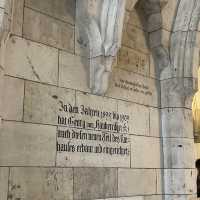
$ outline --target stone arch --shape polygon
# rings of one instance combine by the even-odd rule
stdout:
[[[197,69],[193,62],[194,60],[194,55],[198,26],[200,18],[200,2],[196,0],[189,1],[185,0],[181,0],[177,1],[176,9],[172,24],[169,43],[169,47],[165,47],[162,41],[162,26],[161,13],[162,7],[166,5],[167,1],[139,0],[135,5],[141,20],[146,28],[148,33],[147,41],[150,51],[152,52],[157,71],[158,77],[160,79],[161,91],[161,127],[163,146],[163,192],[165,194],[174,195],[175,200],[178,194],[180,199],[186,199],[185,194],[194,194],[196,187],[195,188],[196,177],[192,174],[195,174],[195,155],[193,130],[192,121],[192,113],[191,108],[193,96],[196,90],[197,82],[196,78],[197,74]],[[166,195],[165,199],[172,198]]]

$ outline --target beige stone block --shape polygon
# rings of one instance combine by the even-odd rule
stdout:
[[[200,143],[195,143],[195,150],[196,156],[196,160],[199,159],[200,159]]]
[[[0,171],[0,199],[3,200],[7,200],[8,184],[9,169],[7,168],[2,168],[1,166]]]
[[[162,24],[163,28],[169,31],[173,30],[172,29],[173,24],[174,20],[174,16],[176,15],[176,12],[178,0],[168,0],[168,1],[164,6],[161,13],[162,15]]]
[[[149,76],[149,64],[150,66],[149,60],[149,56],[146,54],[141,53],[132,49],[124,47],[122,47],[119,52],[118,57],[118,67],[126,70],[134,72],[145,75]]]
[[[149,137],[137,136],[131,136],[131,167],[134,168],[161,168],[162,163],[161,156],[161,148],[160,139],[158,138]]]
[[[66,167],[130,167],[130,145],[128,136],[117,133],[109,132],[106,133],[102,131],[98,131],[82,129],[70,128],[62,127],[58,127],[57,138],[57,161],[56,159],[57,166]],[[118,136],[126,138],[127,143],[117,142],[112,139],[120,137]],[[62,133],[66,133],[67,137],[61,137]],[[106,140],[105,137],[109,137],[113,140]],[[61,146],[66,146],[66,150]],[[121,153],[119,152],[121,148]],[[101,136],[102,140],[100,138]]]
[[[133,7],[132,11],[126,11],[125,14],[125,18],[124,23],[127,23],[137,27],[141,29],[145,30],[145,28],[143,22],[144,22],[142,18],[141,20],[141,15],[140,17],[136,9],[134,8]],[[128,4],[128,1],[127,2]]]
[[[71,88],[83,91],[89,92],[90,90],[88,86],[89,84],[89,68],[88,59],[87,59],[83,57],[67,53],[63,51],[60,51],[60,54],[59,59],[60,57],[59,66],[59,86],[64,87]]]
[[[188,169],[165,169],[164,171],[165,189],[165,193],[168,194],[183,194],[181,195],[187,194],[185,195],[194,194],[196,191],[196,170]]]
[[[101,168],[75,168],[74,171],[74,192],[75,190],[74,196],[74,200],[97,199],[102,198],[116,197],[117,195],[117,169]]]
[[[189,138],[194,138],[193,131],[193,122],[192,111],[188,109],[180,108],[167,108],[161,110],[162,118],[162,126],[164,131],[162,132],[163,137],[170,137]]]
[[[47,85],[31,82],[26,82],[25,87],[24,113],[24,120],[27,122],[39,123],[50,124],[54,124],[54,125],[58,123],[58,115],[63,116],[68,116],[68,113],[64,111],[64,106],[66,105],[70,105],[74,106],[75,104],[75,91],[69,90],[70,89],[58,88],[53,86]]]
[[[132,48],[136,50],[138,50],[144,53],[149,53],[149,51],[147,41],[147,33],[146,33],[142,30],[134,26],[129,24],[125,24],[124,27],[122,41],[122,45],[127,47]]]
[[[73,200],[73,170],[69,168],[27,168],[21,167],[23,168],[11,168],[10,176],[9,181],[10,179],[9,190],[9,197],[12,197],[12,199],[23,199],[36,200],[34,199],[41,200],[60,200],[62,199]]]
[[[109,88],[107,94],[105,95],[119,99],[127,100],[141,104],[146,105],[156,106],[156,108],[159,104],[159,83],[157,80],[138,75],[124,70],[118,69],[114,69],[112,75]]]
[[[6,73],[10,75],[39,82],[44,82],[52,84],[57,84],[58,78],[58,52],[56,49],[49,47],[17,37],[12,37],[9,41],[7,46],[5,59]]]
[[[130,11],[132,11],[134,7],[137,2],[137,0],[127,0],[126,3],[126,9]]]
[[[165,169],[166,168],[194,168],[195,166],[195,151],[194,140],[192,139],[186,139],[180,138],[182,139],[176,138],[164,138],[163,141],[164,162]]]
[[[144,200],[163,200],[163,196],[161,195],[154,195],[150,196],[144,196]]]
[[[73,0],[47,0],[43,1],[39,0],[25,0],[25,6],[34,9],[51,16],[56,18],[62,21],[68,22],[69,23],[74,24],[75,20],[75,1]]]
[[[27,8],[25,8],[24,11],[24,17],[23,34],[25,38],[33,40],[42,43],[58,48],[64,50],[74,53],[74,26],[71,25],[42,14],[40,13]]]
[[[113,112],[117,112],[117,102],[115,99],[111,99],[111,98],[93,95],[86,93],[80,92],[76,92],[76,104],[80,109],[79,117],[87,121],[87,120],[91,122],[96,122],[96,120],[100,120],[105,122],[105,121],[113,123],[117,122],[117,119],[113,118]],[[96,113],[95,111],[100,111],[100,113]]]
[[[118,172],[118,190],[119,196],[125,196],[144,195],[148,195],[156,194],[156,171],[152,169],[119,169]]]
[[[37,125],[18,122],[3,122],[1,129],[0,142],[0,165],[3,166],[55,166],[56,142],[56,127],[41,125]]]
[[[161,118],[160,109],[156,108],[150,108],[150,136],[157,137],[161,137]]]
[[[122,101],[118,101],[118,112],[121,113],[125,113],[130,116],[129,117],[128,125],[129,127],[129,134],[140,135],[149,135],[149,108],[144,106],[139,105],[134,103]],[[139,118],[137,117],[140,116]]]
[[[164,193],[163,189],[164,179],[163,173],[164,175],[163,170],[164,169],[156,169],[156,173],[157,183],[157,194],[162,194]],[[163,160],[162,161],[163,163]]]
[[[20,79],[8,77],[9,76],[5,76],[4,79],[4,90],[2,104],[3,102],[3,115],[4,119],[15,120],[21,121],[23,117],[23,109],[24,91],[24,81]]]
[[[13,3],[13,14],[12,14],[13,16],[13,20],[11,30],[12,28],[11,32],[17,35],[22,36],[23,19],[24,1],[25,0],[14,0]]]
[[[198,72],[200,60],[200,54],[199,56],[200,48],[194,48],[193,57],[193,64],[192,71],[193,69],[192,73],[192,77],[197,78],[198,78]]]
[[[142,196],[138,196],[134,197],[127,197],[113,198],[99,199],[97,200],[144,200],[144,197]]]

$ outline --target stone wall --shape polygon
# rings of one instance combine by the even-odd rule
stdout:
[[[194,180],[196,175],[193,166],[193,149],[186,138],[184,144],[185,152],[190,152],[187,160],[189,164],[176,171],[175,178],[180,174],[180,180],[171,180],[173,172],[182,165],[167,151],[169,147],[179,152],[177,148],[177,142],[170,138],[164,139],[161,133],[161,95],[159,75],[153,56],[153,49],[161,45],[168,48],[173,13],[176,9],[176,5],[173,0],[164,7],[161,14],[164,16],[163,27],[153,26],[154,19],[147,30],[136,8],[134,8],[136,1],[132,0],[127,0],[126,15],[123,33],[122,46],[113,64],[113,71],[108,90],[104,97],[90,94],[89,83],[88,60],[81,56],[80,49],[81,42],[76,24],[76,0],[17,0],[12,11],[15,15],[10,35],[6,45],[4,57],[3,94],[3,110],[0,137],[0,200],[30,199],[84,200],[107,199],[132,200],[161,200],[190,199],[195,192]],[[163,108],[162,115],[167,118],[173,119],[174,115],[169,116],[171,109]],[[162,38],[158,40],[153,38],[157,29],[161,30]],[[178,165],[170,165],[168,161],[174,158]],[[191,114],[184,110],[186,119]],[[192,129],[189,118],[187,129]],[[170,10],[172,14],[165,20]],[[182,145],[182,140],[178,147]]]

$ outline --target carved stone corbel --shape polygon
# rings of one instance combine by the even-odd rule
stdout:
[[[90,76],[90,89],[93,94],[101,95],[105,94],[108,87],[109,81],[109,77],[112,71],[112,66],[113,58],[116,56],[117,52],[121,45],[121,41],[124,15],[125,11],[125,4],[126,0],[77,0],[77,16],[76,21],[79,33],[79,43],[81,43],[82,49],[81,54],[89,58]]]

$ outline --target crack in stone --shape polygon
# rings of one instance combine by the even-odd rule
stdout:
[[[32,63],[30,58],[28,57],[30,56],[26,56],[29,64],[31,68],[33,73],[38,80],[41,81],[39,74],[37,73]]]

